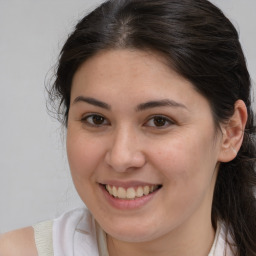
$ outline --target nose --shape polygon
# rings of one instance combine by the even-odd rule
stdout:
[[[106,154],[105,159],[108,165],[116,171],[119,172],[125,172],[129,170],[134,170],[140,168],[145,164],[146,160],[145,155],[141,147],[138,136],[135,131],[131,131],[131,129],[123,128],[115,132],[111,141],[111,144]]]

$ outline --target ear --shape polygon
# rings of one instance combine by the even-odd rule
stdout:
[[[236,156],[242,144],[244,135],[244,131],[247,120],[247,109],[245,103],[241,100],[237,100],[234,106],[234,113],[227,123],[223,124],[221,124],[222,135],[221,144],[221,149],[220,151],[218,160],[221,162],[228,162],[234,159]]]

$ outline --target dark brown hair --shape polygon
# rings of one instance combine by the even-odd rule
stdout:
[[[59,113],[62,121],[66,126],[69,110],[71,85],[74,74],[83,62],[100,51],[105,49],[130,48],[144,50],[153,50],[165,57],[171,68],[187,79],[191,81],[197,91],[207,98],[211,106],[214,119],[216,124],[227,121],[233,115],[235,102],[240,99],[245,102],[248,113],[248,117],[242,147],[233,161],[220,164],[213,200],[212,213],[212,223],[215,228],[219,220],[223,221],[227,226],[238,249],[237,256],[256,256],[256,203],[254,192],[256,185],[255,160],[256,153],[255,144],[255,128],[253,122],[253,114],[251,109],[250,92],[251,84],[250,79],[236,29],[218,8],[206,0],[111,0],[104,3],[80,21],[66,42],[61,52],[55,82],[50,91],[50,98],[58,102],[59,106]]]

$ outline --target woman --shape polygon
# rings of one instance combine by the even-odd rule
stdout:
[[[59,115],[67,130],[67,151],[72,178],[79,195],[89,210],[79,209],[66,213],[57,219],[7,234],[1,239],[0,252],[4,255],[136,255],[232,255],[249,256],[256,255],[256,207],[254,193],[256,181],[255,166],[255,130],[250,100],[250,79],[236,30],[220,10],[205,0],[146,0],[116,0],[106,2],[80,21],[62,49],[55,82],[50,92],[51,99],[59,102]]]

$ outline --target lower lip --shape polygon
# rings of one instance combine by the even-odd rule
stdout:
[[[101,190],[102,190],[105,197],[112,207],[122,210],[135,209],[137,209],[143,206],[153,199],[153,197],[156,196],[156,195],[159,190],[159,189],[149,194],[138,198],[127,200],[123,199],[116,198],[112,196],[106,191],[105,186],[101,185],[100,186]]]

